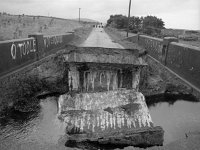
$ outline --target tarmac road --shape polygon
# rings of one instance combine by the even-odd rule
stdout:
[[[104,30],[103,28],[93,28],[93,29],[89,36],[80,46],[81,47],[98,47],[113,48],[119,48],[124,49],[124,47],[117,43],[113,42],[109,36]]]

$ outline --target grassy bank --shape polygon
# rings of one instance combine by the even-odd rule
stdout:
[[[32,34],[38,32],[42,33],[45,35],[63,34],[67,32],[73,31],[78,28],[85,26],[85,24],[84,23],[80,23],[77,21],[76,20],[62,19],[51,17],[33,16],[29,16],[23,15],[25,16],[9,15],[1,15],[0,18],[0,41],[8,40],[13,39],[27,38],[29,34]]]
[[[47,93],[65,93],[67,90],[65,77],[64,79],[64,73],[65,71],[63,65],[62,58],[56,55],[53,59],[46,62],[37,67],[32,70],[25,73],[17,74],[15,75],[0,86],[0,110],[9,109],[14,107],[14,109],[18,110],[23,112],[34,111],[36,107],[38,107],[39,100],[36,96]]]

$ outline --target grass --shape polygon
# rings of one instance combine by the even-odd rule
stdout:
[[[174,29],[164,29],[160,32],[162,33],[158,36],[154,36],[159,38],[170,37],[174,37],[178,38],[180,43],[184,43],[185,44],[194,46],[199,47],[200,47],[200,31],[194,30],[195,31],[191,30]],[[118,29],[112,28],[113,32],[117,32],[121,34],[119,35],[122,36],[125,38],[127,33],[126,34],[126,29]],[[129,32],[129,37],[136,35],[136,34]],[[186,40],[190,37],[194,39],[197,39],[195,40]],[[151,36],[150,34],[149,36]]]
[[[74,30],[83,26],[85,25],[75,20],[63,19],[62,19],[50,17],[45,17],[39,16],[41,17],[28,16],[24,16],[6,15],[1,15],[0,18],[0,41],[8,40],[12,39],[27,38],[29,34],[34,34],[32,33],[40,32],[46,35],[63,34],[67,32],[74,31]]]
[[[175,29],[163,29],[161,33],[164,36],[171,36],[176,37],[178,38],[180,43],[182,43],[194,46],[200,47],[200,31],[187,30]],[[197,40],[193,40],[187,41],[188,36],[189,37],[194,38],[198,39]]]

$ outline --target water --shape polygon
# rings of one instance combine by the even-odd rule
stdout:
[[[66,140],[65,133],[65,127],[63,123],[57,118],[57,103],[55,98],[49,98],[45,100],[41,100],[40,104],[41,108],[38,111],[30,113],[23,113],[15,111],[14,111],[5,117],[0,118],[0,149],[2,150],[7,149],[5,150],[16,149],[22,149],[26,150],[33,149],[53,149],[51,150],[65,148],[64,144],[65,144]]]
[[[41,100],[40,104],[41,108],[37,112],[27,113],[13,112],[4,117],[1,116],[0,121],[0,149],[3,150],[19,149],[22,150],[32,150],[39,149],[43,150],[48,149],[48,150],[63,149],[71,149],[65,146],[65,142],[68,140],[65,134],[65,126],[57,117],[57,105],[56,98],[51,97],[44,100]],[[193,102],[178,100],[167,102],[165,98],[165,100],[157,101],[153,103],[149,104],[149,110],[155,125],[161,125],[165,131],[164,144],[166,144],[178,139],[185,137],[185,133],[200,131],[200,102]]]
[[[165,132],[164,135],[164,145],[176,140],[184,138],[188,135],[192,133],[200,132],[200,102],[194,102],[182,100],[177,100],[171,101],[167,99],[165,98],[162,102],[162,97],[160,101],[149,105],[149,109],[154,125],[157,125],[162,126]],[[169,102],[165,102],[168,100],[170,101]]]

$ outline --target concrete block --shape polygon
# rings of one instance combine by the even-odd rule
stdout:
[[[115,91],[91,93],[84,93],[78,94],[71,96],[66,94],[59,97],[59,102],[62,102],[64,104],[58,106],[64,106],[63,111],[61,111],[61,117],[67,125],[66,129],[66,133],[70,135],[70,140],[74,140],[77,142],[89,141],[92,142],[97,142],[101,144],[117,144],[138,145],[142,144],[151,145],[162,145],[163,141],[163,136],[164,132],[161,127],[154,127],[151,117],[146,104],[145,99],[142,93],[131,90],[117,90]]]

